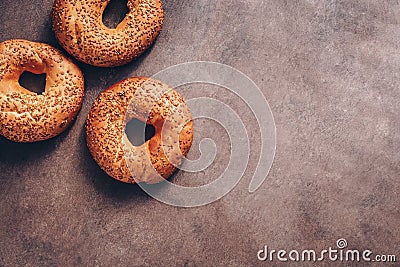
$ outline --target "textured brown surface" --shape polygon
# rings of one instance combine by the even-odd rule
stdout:
[[[368,248],[377,253],[399,253],[400,235],[399,191],[400,163],[400,49],[400,7],[398,1],[355,0],[351,1],[281,1],[200,0],[196,1],[164,0],[165,20],[163,30],[153,48],[131,64],[113,69],[101,69],[80,64],[85,74],[87,89],[83,108],[72,128],[56,138],[39,144],[16,144],[0,139],[0,265],[84,265],[123,266],[156,265],[189,266],[220,265],[242,266],[269,265],[257,262],[256,253],[265,244],[275,248],[321,249],[333,246],[338,238],[346,238],[351,248]],[[213,60],[231,65],[247,74],[258,84],[269,101],[275,117],[277,129],[277,153],[270,175],[258,191],[250,195],[247,190],[255,166],[258,140],[257,131],[251,132],[253,155],[244,177],[236,188],[218,202],[199,208],[188,209],[169,207],[150,198],[136,186],[120,183],[103,173],[92,159],[85,144],[84,123],[90,107],[99,92],[120,80],[133,75],[149,76],[171,65],[191,60]],[[57,44],[51,31],[50,15],[52,0],[1,0],[0,40],[23,38]],[[215,163],[206,171],[195,174],[179,172],[174,179],[176,183],[192,185],[206,183],[222,172],[228,160],[229,146],[226,133],[216,124],[200,119],[195,124],[195,141],[188,156],[195,158],[200,154],[196,148],[201,137],[216,139],[219,151]],[[257,127],[245,105],[232,94],[214,86],[191,85],[177,89],[186,99],[197,96],[212,96],[226,102],[248,121],[250,129]],[[317,266],[346,266],[325,261]],[[283,266],[311,266],[303,263],[290,263]],[[360,262],[352,266],[367,266]]]

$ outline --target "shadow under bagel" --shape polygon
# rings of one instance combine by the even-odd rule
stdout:
[[[69,133],[69,129],[74,125],[75,121],[73,121],[69,127],[63,132],[57,136],[47,140],[37,142],[29,143],[20,143],[9,140],[4,137],[0,135],[0,162],[5,163],[9,165],[22,165],[31,162],[35,162],[39,161],[43,158],[50,154],[60,144],[68,137]]]

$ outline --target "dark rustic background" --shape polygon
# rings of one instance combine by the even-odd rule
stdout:
[[[82,110],[71,128],[52,140],[31,144],[15,144],[0,137],[0,266],[30,265],[35,266],[93,265],[112,266],[166,265],[179,266],[252,266],[260,264],[255,253],[265,245],[278,249],[323,249],[334,245],[338,238],[346,238],[350,248],[371,249],[376,253],[399,254],[400,236],[400,184],[400,5],[398,0],[356,0],[352,1],[326,0],[264,0],[196,0],[163,0],[166,18],[163,30],[153,47],[131,64],[116,68],[98,68],[79,63],[86,77],[86,96]],[[251,163],[239,185],[223,199],[204,207],[187,209],[168,206],[148,197],[138,186],[119,183],[103,173],[92,159],[85,144],[84,122],[93,101],[102,90],[124,78],[137,75],[151,75],[171,65],[194,60],[209,60],[228,64],[247,74],[259,85],[269,102],[275,117],[277,129],[277,154],[269,177],[259,190],[250,195],[247,190],[255,165],[260,141],[256,131],[256,123],[250,112],[239,99],[218,87],[195,85],[177,88],[185,97],[212,96],[225,102],[238,111],[247,122],[249,129],[254,128]],[[59,47],[51,30],[50,17],[52,0],[0,0],[0,41],[16,38],[45,42]],[[173,180],[181,184],[204,184],[223,171],[227,163],[229,152],[228,137],[220,125],[199,119],[196,123],[196,141],[189,156],[198,157],[197,144],[201,138],[209,137],[217,141],[219,152],[213,165],[206,171],[194,174],[179,172]],[[118,22],[122,1],[106,12],[105,20],[110,24]],[[29,86],[35,83],[29,76],[24,82]],[[291,266],[310,266],[292,262]],[[330,265],[326,260],[319,266]],[[366,266],[360,262],[353,266]]]

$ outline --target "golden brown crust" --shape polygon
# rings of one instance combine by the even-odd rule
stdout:
[[[50,45],[23,40],[11,40],[0,43],[0,134],[13,141],[20,142],[32,142],[45,140],[53,137],[64,131],[74,119],[81,107],[84,94],[84,80],[80,69],[71,61]],[[20,86],[18,81],[20,76],[25,70],[37,74],[46,73],[46,84],[44,93],[39,95]]]
[[[116,29],[110,29],[105,26],[102,21],[102,15],[106,7],[110,0],[55,0],[52,13],[52,19],[53,29],[58,40],[65,50],[79,60],[92,65],[104,67],[120,66],[127,63],[144,52],[148,48],[158,35],[161,29],[164,18],[162,4],[160,0],[128,0],[128,4],[129,12]]]
[[[170,176],[188,153],[193,139],[193,124],[190,111],[179,93],[162,83],[153,79],[142,77],[125,79],[103,91],[95,101],[89,113],[86,124],[87,142],[89,149],[95,160],[103,170],[116,179],[128,183],[142,182],[151,183],[157,183]],[[141,146],[133,146],[129,141],[125,133],[126,123],[134,117],[155,127],[155,135]]]

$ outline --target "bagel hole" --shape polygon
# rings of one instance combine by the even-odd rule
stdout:
[[[127,135],[128,139],[131,143],[131,144],[135,146],[139,146],[143,145],[146,141],[150,140],[155,134],[155,130],[154,126],[145,123],[137,119],[131,119],[126,125],[126,129],[125,131]]]
[[[35,74],[28,71],[24,71],[21,75],[19,79],[19,84],[24,88],[39,95],[41,95],[44,91],[45,93],[46,78],[46,74]]]
[[[127,4],[127,0],[111,0],[107,5],[103,13],[102,18],[103,24],[107,27],[111,29],[115,29],[122,21],[125,17],[129,11]]]

